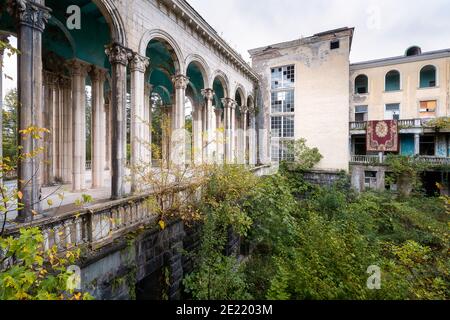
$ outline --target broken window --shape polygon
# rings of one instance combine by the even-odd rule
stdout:
[[[272,138],[294,138],[294,116],[275,116],[271,117],[271,132]]]
[[[358,122],[363,122],[368,121],[368,106],[366,105],[362,106],[356,106],[355,109],[355,121]]]
[[[400,104],[398,103],[394,103],[396,104],[386,104],[385,109],[385,120],[400,120]]]
[[[435,156],[435,136],[431,135],[425,135],[420,137],[420,155],[423,156]]]
[[[365,187],[369,189],[376,189],[377,187],[377,172],[375,171],[365,171]]]
[[[277,89],[287,88],[291,88],[294,87],[295,83],[295,66],[293,65],[289,65],[291,66],[287,66],[276,68],[271,69],[271,86],[272,90]]]
[[[330,44],[330,49],[332,50],[339,49],[340,47],[340,41],[338,40],[332,40]]]
[[[368,77],[365,75],[360,75],[355,78],[355,93],[358,94],[367,94],[368,92]]]
[[[420,104],[420,117],[423,118],[430,118],[435,117],[436,113],[437,105],[437,101],[435,100],[430,100],[428,101],[421,101]]]
[[[436,69],[433,65],[429,65],[424,67],[423,67],[421,71],[420,72],[420,88],[429,88],[436,87]]]
[[[272,92],[271,97],[271,101],[272,113],[292,113],[295,111],[294,98],[294,90],[291,90],[287,91],[282,91]]]
[[[385,83],[385,91],[389,92],[390,91],[398,91],[402,88],[401,87],[400,81],[401,83],[400,77],[400,73],[394,69],[386,74]]]

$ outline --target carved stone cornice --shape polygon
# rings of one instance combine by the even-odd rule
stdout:
[[[226,110],[226,108],[235,109],[236,107],[236,103],[233,99],[229,98],[222,98],[222,100],[221,100],[223,105]]]
[[[214,99],[215,91],[214,93],[213,89],[208,88],[206,89],[202,89],[201,92],[202,96],[208,101],[212,101]]]
[[[172,77],[172,81],[174,85],[176,90],[186,90],[187,86],[189,82],[189,78],[184,75],[180,74]]]
[[[109,60],[112,65],[119,64],[124,65],[122,66],[127,66],[128,62],[132,56],[132,51],[127,48],[126,48],[119,44],[115,43],[108,46],[105,51],[106,54],[109,58]]]
[[[131,56],[130,61],[130,70],[133,71],[131,72],[136,71],[144,73],[149,65],[150,61],[149,58],[142,56],[137,53],[133,53]]]
[[[77,59],[69,60],[66,64],[71,76],[77,76],[86,77],[91,69],[91,65],[87,63]]]
[[[51,9],[44,6],[40,4],[30,0],[8,0],[8,10],[12,16],[16,17],[19,24],[33,28],[43,33],[46,24],[50,16]]]
[[[95,67],[92,67],[89,73],[90,77],[92,82],[104,82],[106,79],[107,70],[102,68],[97,67],[93,66]]]

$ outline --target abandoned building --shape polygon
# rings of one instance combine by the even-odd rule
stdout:
[[[155,291],[165,267],[171,270],[169,298],[179,298],[181,280],[188,264],[179,249],[189,250],[196,242],[196,233],[175,221],[163,230],[151,230],[141,234],[130,247],[124,236],[156,221],[145,205],[146,194],[140,193],[132,168],[139,165],[157,170],[207,163],[234,163],[248,165],[258,175],[270,174],[280,161],[293,159],[285,143],[303,137],[324,156],[313,175],[351,172],[353,185],[359,190],[369,187],[383,188],[387,168],[382,165],[387,152],[421,156],[434,164],[448,164],[450,160],[450,137],[448,130],[430,126],[430,120],[450,116],[450,50],[424,53],[417,47],[409,48],[404,56],[355,64],[349,63],[354,29],[343,28],[320,33],[310,37],[251,50],[252,66],[246,63],[185,0],[0,0],[0,36],[3,41],[17,40],[19,131],[33,127],[50,129],[43,141],[20,139],[20,146],[25,154],[45,146],[44,154],[20,162],[15,186],[22,191],[21,201],[24,207],[13,220],[42,228],[46,248],[88,245],[92,256],[82,265],[84,289],[90,291],[96,298],[125,299],[137,294],[143,298],[156,297]],[[369,133],[381,131],[392,136],[390,148],[383,151],[367,142]],[[81,11],[81,27],[67,27],[68,7],[74,5]],[[83,194],[89,194],[95,202],[81,210],[69,205]],[[57,204],[60,191],[65,195],[57,211],[52,210],[49,200]],[[130,277],[140,291],[132,294],[127,284]],[[161,153],[145,146],[146,141],[159,144]],[[163,118],[170,119],[168,131],[163,128]],[[230,236],[230,251],[239,242]],[[10,232],[17,232],[17,225]]]
[[[324,157],[317,167],[326,174],[341,170],[351,172],[353,186],[360,191],[369,188],[381,190],[385,188],[385,176],[390,169],[383,165],[387,155],[391,153],[419,157],[438,169],[426,173],[429,179],[425,179],[428,189],[436,189],[435,181],[449,187],[448,166],[450,162],[450,129],[445,126],[441,128],[437,119],[447,119],[450,115],[450,49],[424,53],[417,45],[407,49],[403,56],[350,64],[350,54],[354,29],[342,28],[317,34],[309,37],[250,50],[254,69],[261,77],[259,125],[267,129],[260,138],[260,158],[266,162],[277,162],[292,159],[293,155],[286,146],[289,141],[305,138],[310,146],[317,147]],[[389,139],[376,139],[381,127],[383,138],[391,135]]]

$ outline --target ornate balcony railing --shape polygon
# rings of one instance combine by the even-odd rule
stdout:
[[[430,120],[422,119],[407,119],[403,120],[399,120],[398,122],[399,129],[417,128],[427,127],[427,122]],[[365,122],[350,122],[350,130],[366,130],[367,128],[367,121],[363,121]]]
[[[352,155],[351,158],[350,162],[352,163],[359,164],[381,164],[384,162],[384,158],[382,159],[377,155]]]
[[[353,130],[366,130],[367,128],[367,122],[350,122],[350,129]]]

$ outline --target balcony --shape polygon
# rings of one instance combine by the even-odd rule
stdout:
[[[386,156],[381,157],[377,155],[352,155],[350,162],[351,164],[364,165],[385,165]],[[422,161],[434,167],[450,166],[450,157],[423,156],[419,156],[417,159],[418,161]]]
[[[407,119],[403,120],[398,120],[398,126],[401,133],[410,133],[411,130],[417,131],[417,129],[423,130],[424,129],[434,129],[432,126],[428,124],[431,119]],[[367,127],[367,120],[362,122],[350,122],[350,130],[352,134],[362,134],[362,131],[366,131]]]

